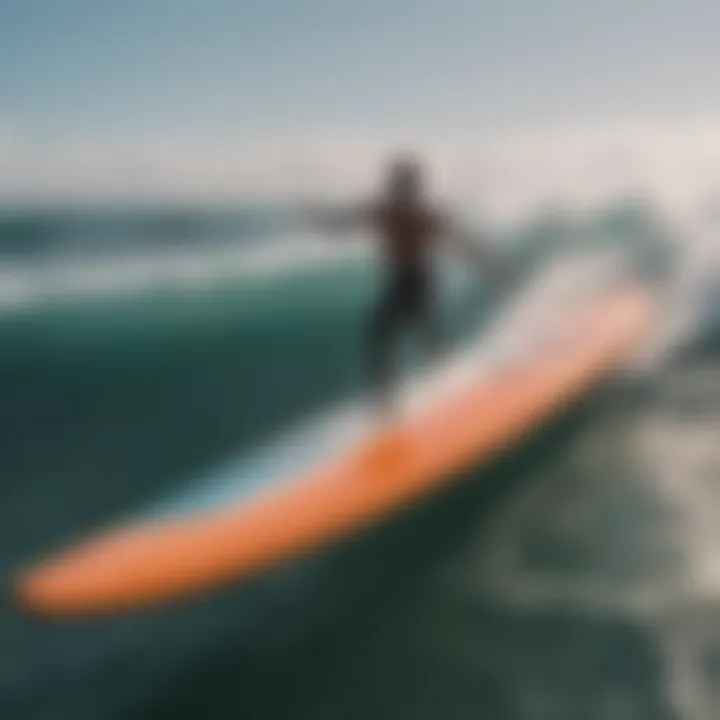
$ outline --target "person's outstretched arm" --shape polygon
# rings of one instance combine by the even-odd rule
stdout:
[[[490,276],[493,281],[500,285],[505,286],[511,282],[513,275],[505,261],[500,258],[498,253],[490,248],[487,243],[478,238],[476,234],[470,232],[448,217],[444,216],[438,219],[438,235],[441,241],[461,254],[471,264],[484,274]]]
[[[307,208],[302,213],[303,220],[316,229],[324,232],[339,233],[350,232],[365,228],[373,222],[374,210],[370,205],[359,205],[354,207],[333,210],[314,208]]]

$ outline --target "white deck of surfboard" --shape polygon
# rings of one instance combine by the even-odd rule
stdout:
[[[493,375],[532,360],[542,346],[554,341],[567,323],[569,309],[576,309],[627,276],[625,258],[616,251],[583,251],[548,263],[509,303],[505,303],[489,325],[440,367],[436,367],[408,379],[401,387],[399,393],[399,418],[409,420],[424,408],[430,407],[447,393],[456,391],[485,377],[489,381]],[[368,401],[357,400],[314,416],[252,452],[236,459],[197,479],[188,487],[169,499],[153,505],[142,513],[142,518],[156,519],[161,516],[190,514],[235,505],[264,490],[302,477],[323,463],[340,456],[377,431],[378,420]]]

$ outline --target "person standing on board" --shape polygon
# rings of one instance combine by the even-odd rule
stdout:
[[[400,157],[392,160],[387,167],[384,191],[376,201],[347,211],[310,214],[311,222],[326,230],[335,231],[366,228],[374,232],[380,243],[386,272],[383,290],[371,316],[367,345],[367,365],[374,395],[384,410],[390,410],[394,380],[392,353],[402,332],[411,325],[420,328],[433,355],[437,357],[444,347],[443,331],[439,316],[434,247],[441,242],[451,245],[462,252],[469,261],[503,281],[508,277],[505,270],[489,251],[464,232],[430,202],[425,192],[423,171],[418,161],[411,157]]]

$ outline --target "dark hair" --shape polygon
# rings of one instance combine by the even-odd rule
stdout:
[[[419,162],[414,158],[410,156],[399,156],[391,160],[388,165],[387,174],[387,190],[393,194],[412,194],[416,193],[421,189],[422,183],[422,169]]]

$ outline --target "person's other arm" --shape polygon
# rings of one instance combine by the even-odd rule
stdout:
[[[512,274],[505,261],[501,259],[498,253],[490,248],[488,244],[444,214],[436,219],[436,231],[439,239],[455,251],[460,253],[464,258],[480,272],[489,276],[497,283],[503,286],[508,285],[512,279]]]

